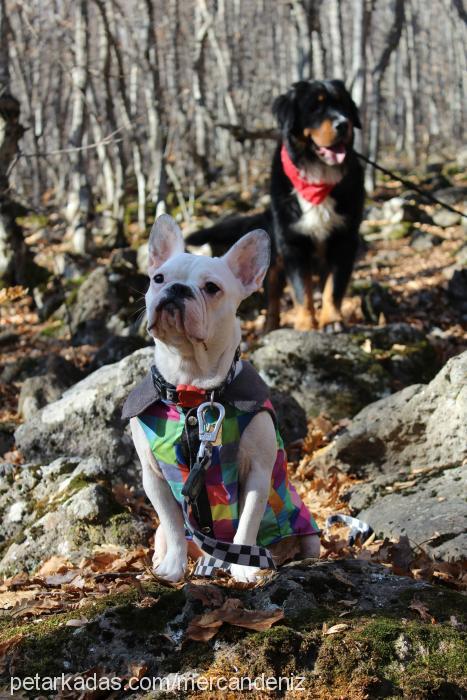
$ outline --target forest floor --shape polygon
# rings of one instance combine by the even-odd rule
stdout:
[[[130,552],[108,546],[76,566],[65,558],[53,557],[34,574],[18,574],[0,584],[0,672],[6,668],[12,673],[23,668],[25,657],[30,659],[50,645],[50,655],[61,653],[70,635],[113,605],[151,612],[167,617],[171,605],[179,605],[180,587],[168,587],[149,571],[150,551],[144,546]],[[349,324],[369,321],[361,303],[366,292],[378,284],[390,300],[387,313],[381,310],[373,321],[384,326],[390,313],[390,322],[405,322],[422,331],[434,347],[441,365],[467,347],[466,329],[460,313],[447,292],[448,279],[457,255],[465,242],[465,230],[460,224],[443,228],[433,224],[413,223],[413,229],[439,237],[438,243],[422,253],[414,249],[408,236],[394,239],[383,234],[368,220],[365,225],[366,251],[360,256],[343,310]],[[358,596],[341,600],[341,611],[314,620],[313,634],[324,640],[319,652],[324,669],[328,653],[343,673],[347,667],[342,658],[336,661],[336,654],[345,654],[345,649],[353,649],[352,654],[367,645],[372,633],[385,645],[388,639],[412,639],[414,649],[426,642],[427,626],[437,625],[438,617],[446,619],[454,632],[466,630],[455,614],[457,602],[449,607],[449,616],[437,610],[433,596],[428,603],[412,592],[398,612],[398,622],[388,618],[378,622],[371,611],[356,624],[362,636],[356,634],[352,609]],[[57,353],[85,371],[97,346],[72,347],[66,331],[57,339],[50,320],[41,321],[28,290],[11,288],[0,291],[0,366],[4,367],[23,358]],[[420,582],[440,584],[444,592],[466,590],[467,575],[460,563],[434,562],[422,548],[403,537],[397,542],[372,538],[364,545],[348,546],[340,531],[325,534],[322,541],[322,560],[329,563],[344,560],[383,565],[385,569]],[[319,513],[319,526],[332,511],[348,512],[348,507],[341,497],[355,478],[336,470],[327,481],[308,469],[309,462],[347,421],[334,422],[324,414],[310,420],[307,438],[298,446],[289,470],[312,513]],[[235,602],[228,605],[236,610],[223,618],[211,612],[212,621],[189,627],[185,634],[185,643],[213,638],[223,621],[264,634],[257,639],[266,663],[283,650],[292,657],[294,647],[304,654],[303,644],[313,645],[302,627],[279,627],[275,637],[267,637],[266,630],[279,619],[245,610],[242,603]],[[359,698],[385,696],[367,694],[376,672],[363,668],[345,686],[339,673],[308,697]],[[46,226],[30,220],[27,240],[37,252],[37,259],[53,271],[53,255],[66,249],[59,223],[45,236]],[[19,425],[18,399],[21,382],[0,383],[0,423]],[[264,313],[242,322],[247,351],[253,347],[261,329]],[[118,495],[124,505],[145,514],[151,524],[154,516],[130,488]],[[217,582],[228,600],[235,600],[252,586],[222,579]],[[373,201],[382,202],[401,193],[401,188],[394,182],[387,182],[374,194]],[[287,291],[282,302],[282,323],[286,326],[294,322],[290,296]],[[452,678],[458,683],[460,658],[458,648],[452,641]],[[332,652],[325,639],[335,633],[346,637],[338,652]],[[10,449],[3,458],[19,468],[24,460],[18,449]],[[446,697],[441,695],[424,695],[422,681],[403,697]],[[128,669],[128,674],[142,678],[147,671],[144,660]],[[92,265],[106,265],[111,253],[101,252]],[[340,582],[349,580],[344,570],[334,574]],[[213,590],[195,595],[212,597]],[[212,675],[220,670],[207,663]],[[427,675],[440,673],[427,667]],[[421,206],[430,215],[432,206]],[[204,216],[214,215],[207,206]],[[419,621],[424,623],[423,631],[418,629]],[[242,664],[249,657],[244,650]],[[155,606],[161,599],[163,608]],[[232,632],[234,641],[241,639]],[[56,697],[78,697],[63,694]]]

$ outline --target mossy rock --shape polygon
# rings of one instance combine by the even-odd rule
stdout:
[[[149,676],[166,677],[170,674],[198,674],[205,678],[253,679],[264,677],[283,678],[284,687],[280,697],[301,697],[331,700],[341,698],[405,698],[409,700],[433,700],[437,698],[460,698],[467,689],[466,669],[465,599],[459,594],[390,575],[384,569],[356,562],[342,561],[311,566],[304,564],[283,568],[273,582],[259,589],[245,590],[221,589],[225,597],[239,597],[248,608],[261,608],[258,597],[262,595],[263,607],[267,607],[268,591],[274,590],[278,579],[286,589],[288,581],[301,582],[304,591],[313,589],[319,604],[315,615],[285,619],[262,633],[224,624],[212,641],[202,643],[183,639],[189,619],[204,608],[198,600],[194,604],[184,592],[146,581],[140,589],[133,588],[86,603],[77,611],[68,611],[43,618],[40,623],[20,623],[7,614],[0,617],[0,643],[18,634],[22,636],[10,658],[14,658],[14,675],[20,678],[38,673],[41,677],[83,672],[88,668],[103,667],[121,675],[127,674],[131,664],[144,662]],[[437,621],[422,620],[417,611],[409,607],[415,595]],[[349,609],[342,603],[348,580],[358,603]],[[213,690],[208,698],[247,697],[250,691],[227,694],[225,690]],[[78,616],[89,621],[78,629],[66,626],[67,621]],[[303,691],[285,692],[285,683],[293,678]],[[337,624],[346,625],[334,634],[326,634],[322,622],[330,629]],[[186,694],[182,692],[177,697],[206,697],[196,690]],[[7,657],[4,679],[10,670]],[[150,692],[137,697],[154,698]],[[455,615],[456,627],[450,623]]]

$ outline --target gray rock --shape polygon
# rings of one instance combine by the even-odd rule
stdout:
[[[4,513],[0,543],[0,575],[11,575],[23,570],[32,571],[43,561],[55,555],[67,556],[72,562],[77,562],[84,556],[89,556],[95,546],[108,543],[124,547],[134,546],[147,541],[149,532],[145,524],[125,510],[115,499],[112,493],[112,484],[119,481],[115,472],[107,471],[102,463],[97,459],[62,458],[44,466],[28,464],[0,476],[0,511]]]
[[[115,252],[109,266],[96,268],[86,277],[79,287],[68,295],[66,303],[53,316],[69,323],[72,333],[72,344],[76,346],[84,344],[100,345],[115,333],[127,335],[141,306],[140,302],[147,288],[147,277],[138,273],[136,269],[136,257],[133,251],[124,250]]]
[[[445,209],[441,209],[433,215],[433,220],[436,225],[445,228],[456,225],[460,223],[461,218],[460,214],[455,213]]]
[[[349,472],[374,477],[384,474],[396,480],[402,475],[410,474],[413,468],[440,470],[458,466],[467,458],[467,442],[465,438],[465,427],[467,420],[467,352],[451,359],[429,385],[412,385],[395,394],[371,404],[356,415],[348,429],[338,436],[320,458]]]
[[[72,363],[59,355],[53,354],[38,356],[26,356],[19,359],[6,365],[0,375],[0,381],[5,383],[18,382],[22,382],[30,377],[51,374],[56,375],[60,382],[65,383],[69,386],[83,377],[83,373]]]
[[[463,186],[454,186],[450,187],[446,187],[438,189],[433,194],[442,202],[450,205],[454,205],[462,204],[466,201],[467,197],[467,187]]]
[[[97,352],[94,356],[89,366],[89,370],[92,372],[105,365],[117,362],[139,349],[149,346],[150,342],[149,337],[146,332],[146,339],[136,336],[114,336],[108,339],[104,344]]]
[[[422,252],[430,250],[434,247],[439,245],[444,242],[443,238],[437,235],[430,233],[424,231],[416,230],[412,236],[410,244],[412,248],[418,252]]]
[[[118,298],[112,285],[109,280],[108,272],[103,268],[96,268],[87,278],[79,288],[76,299],[71,310],[71,328],[73,332],[73,345],[88,344],[102,343],[109,334],[106,323],[109,316],[119,310]]]
[[[29,420],[35,414],[44,406],[60,398],[64,391],[74,384],[77,380],[82,378],[82,373],[70,362],[68,362],[62,358],[57,358],[57,360],[63,360],[63,365],[61,362],[51,365],[51,371],[25,379],[21,388],[18,403],[18,410],[20,414],[25,420]]]
[[[466,169],[467,167],[467,146],[465,146],[456,152],[456,161],[460,168]]]
[[[14,444],[14,432],[16,428],[16,424],[12,422],[4,421],[0,423],[0,456],[7,452],[11,450]]]
[[[383,204],[382,211],[382,218],[393,224],[404,222],[415,223],[413,222],[431,223],[431,218],[423,210],[416,206],[407,202],[401,197],[395,197],[388,200]]]
[[[120,417],[123,403],[130,390],[142,379],[147,372],[153,359],[153,348],[144,348],[125,358],[118,363],[104,366],[65,392],[60,400],[50,404],[42,409],[30,420],[18,428],[15,435],[17,444],[27,460],[51,460],[66,454],[71,454],[86,457],[100,458],[104,464],[118,468],[131,460],[134,454],[130,436],[125,424]]]
[[[397,539],[400,535],[407,535],[412,542],[421,544],[433,556],[447,560],[458,560],[467,556],[467,508],[463,494],[467,493],[467,473],[464,466],[446,470],[439,476],[422,481],[407,489],[378,498],[373,505],[359,513],[359,517],[370,523],[377,534]]]
[[[392,240],[397,240],[408,237],[412,233],[414,229],[413,225],[410,222],[402,221],[401,222],[388,224],[381,229],[381,233],[383,237]]]
[[[105,522],[115,508],[115,503],[112,499],[108,490],[100,484],[92,484],[79,490],[75,495],[71,497],[67,503],[67,512],[72,520],[90,522]]]
[[[421,334],[405,324],[394,324],[383,327],[353,327],[350,334],[327,334],[319,332],[304,332],[282,329],[271,333],[262,338],[260,346],[252,355],[252,361],[270,387],[288,393],[302,406],[308,416],[326,413],[335,418],[350,416],[375,399],[389,394],[395,381],[397,387],[414,381],[414,377],[419,377],[430,369],[429,379],[433,376],[436,366],[433,351]],[[384,356],[384,363],[379,360],[380,356]]]
[[[282,439],[283,439],[285,446],[305,437],[307,433],[307,417],[305,411],[295,399],[287,393],[275,390],[271,390],[271,399],[276,413]]]
[[[430,384],[410,386],[395,394],[368,406],[355,417],[348,429],[343,432],[312,462],[311,467],[323,470],[335,467],[370,480],[352,488],[347,496],[351,509],[364,517],[383,534],[401,533],[406,529],[409,516],[411,529],[420,537],[420,541],[432,538],[436,531],[440,535],[430,545],[436,554],[452,557],[459,551],[464,537],[464,530],[460,518],[465,516],[466,507],[460,496],[462,484],[460,470],[467,461],[466,425],[467,421],[467,352],[451,359]],[[432,511],[425,505],[429,501],[432,506]],[[437,520],[431,519],[434,512]]]
[[[398,305],[394,297],[389,290],[378,283],[374,282],[366,289],[362,290],[361,297],[361,301],[362,311],[366,321],[370,323],[377,324],[382,313],[387,321],[398,311]]]
[[[462,269],[455,269],[448,283],[448,294],[454,305],[462,311],[467,313],[467,268]]]
[[[467,267],[467,243],[465,243],[456,251],[455,255],[458,265],[465,267]]]

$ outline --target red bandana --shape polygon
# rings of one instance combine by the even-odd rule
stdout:
[[[320,182],[310,182],[300,176],[298,168],[292,162],[285,146],[282,146],[281,153],[281,159],[283,168],[285,173],[293,185],[298,194],[306,200],[317,206],[323,202],[336,185]]]

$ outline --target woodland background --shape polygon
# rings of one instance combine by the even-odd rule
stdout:
[[[461,0],[256,0],[127,0],[28,1],[0,0],[0,92],[4,101],[13,97],[20,112],[10,117],[24,125],[1,135],[4,140],[22,136],[18,152],[4,144],[0,172],[6,192],[38,212],[51,205],[65,217],[76,253],[90,249],[93,228],[112,245],[123,237],[127,204],[134,204],[138,229],[144,232],[147,218],[172,190],[184,220],[189,224],[199,189],[233,174],[245,191],[254,187],[259,175],[267,173],[272,144],[262,138],[275,130],[270,109],[273,99],[296,80],[311,78],[344,78],[361,110],[363,129],[356,146],[375,159],[382,153],[409,168],[446,149],[454,152],[464,140],[466,70],[466,14]],[[10,264],[5,231],[0,236],[0,275]],[[367,185],[374,186],[374,172],[367,172]]]
[[[194,690],[184,698],[206,697],[196,678],[303,675],[307,698],[318,700],[385,698],[460,700],[467,694],[467,617],[465,608],[467,532],[467,441],[467,290],[465,101],[467,36],[465,8],[459,0],[0,0],[0,697],[9,696],[9,676],[121,677],[123,689],[130,678],[194,678]],[[166,208],[188,233],[228,215],[258,211],[267,206],[270,162],[276,136],[270,106],[295,79],[344,78],[361,110],[363,129],[357,133],[357,148],[403,176],[407,184],[369,169],[360,253],[343,305],[346,333],[295,332],[293,304],[287,289],[281,300],[281,329],[264,335],[264,296],[255,294],[240,307],[243,357],[250,358],[270,387],[295,486],[323,529],[329,513],[353,514],[370,523],[375,532],[367,542],[348,545],[345,527],[322,532],[320,561],[293,561],[251,586],[227,577],[206,582],[193,576],[192,561],[185,580],[172,587],[155,577],[150,560],[157,517],[142,488],[141,470],[120,408],[153,361],[153,344],[146,331],[143,296],[147,288],[147,235],[156,214]],[[53,698],[92,700],[97,694],[62,691]],[[412,188],[414,184],[457,210],[447,210]],[[135,700],[152,700],[154,694],[138,693]],[[209,699],[227,698],[225,691],[212,692]],[[313,301],[322,303],[317,284]]]

